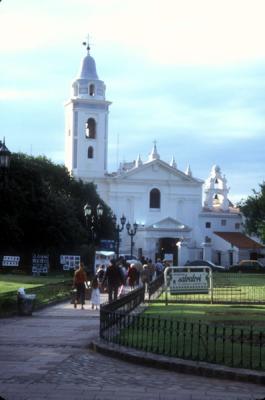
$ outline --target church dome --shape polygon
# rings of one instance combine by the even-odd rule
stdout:
[[[82,59],[79,75],[78,73],[78,78],[81,79],[94,80],[98,80],[98,77],[96,69],[96,64],[94,59],[90,56],[89,51],[87,55],[83,60]]]
[[[220,166],[216,165],[213,165],[211,172],[212,175],[214,176],[220,174],[221,170]]]

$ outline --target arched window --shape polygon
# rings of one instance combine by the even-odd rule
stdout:
[[[88,147],[88,151],[87,155],[88,153],[88,158],[90,159],[94,158],[93,157],[94,150],[92,146],[90,146]]]
[[[90,96],[94,96],[95,94],[95,88],[94,84],[90,84],[89,89],[89,94]]]
[[[86,123],[86,137],[89,138],[95,139],[96,137],[96,122],[93,118],[89,118]]]
[[[160,198],[161,197],[160,192],[159,190],[155,188],[150,191],[150,208],[160,209]]]

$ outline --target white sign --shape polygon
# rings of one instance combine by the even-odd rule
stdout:
[[[20,258],[19,256],[3,256],[2,262],[2,266],[4,267],[6,266],[17,267],[19,266]]]
[[[177,272],[173,271],[169,276],[169,288],[171,294],[184,293],[208,293],[209,287],[209,274],[206,272]]]
[[[169,261],[173,262],[173,254],[169,253],[165,253],[164,256],[164,261]]]
[[[61,255],[60,258],[60,262],[63,266],[63,270],[68,271],[66,270],[76,269],[79,267],[80,261],[80,256],[74,255]]]
[[[32,254],[32,272],[34,275],[47,274],[49,269],[49,255]]]

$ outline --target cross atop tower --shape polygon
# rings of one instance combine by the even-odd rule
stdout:
[[[86,48],[89,52],[90,48],[89,42],[90,40],[89,34],[87,34],[86,41],[85,40],[82,44],[87,47]]]

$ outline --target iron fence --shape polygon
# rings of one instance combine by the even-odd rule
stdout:
[[[108,332],[114,327],[118,324],[119,319],[124,319],[124,316],[128,315],[132,311],[134,310],[140,305],[144,302],[145,290],[144,285],[128,293],[124,296],[114,301],[100,305],[100,337],[105,339],[105,333],[108,338]],[[115,314],[116,311],[120,311],[120,313]]]
[[[179,320],[174,318],[168,318],[154,317],[142,314],[138,315],[132,315],[118,311],[105,313],[105,321],[112,321],[111,325],[107,323],[101,331],[101,337],[105,340],[116,344],[154,353],[196,361],[202,361],[234,367],[255,369],[258,370],[265,370],[265,328],[258,328],[250,326],[244,327],[196,321]]]
[[[167,303],[206,303],[225,304],[229,303],[250,304],[265,304],[265,274],[226,273],[214,272],[213,275],[213,291],[208,294],[185,293],[173,294],[168,293]],[[166,300],[165,292],[162,290],[160,296],[155,299],[155,302],[160,302],[164,303]]]
[[[149,283],[147,289],[148,295],[148,299],[151,300],[153,296],[157,297],[158,295],[162,293],[163,289],[164,281],[164,274],[161,274],[155,279]]]

